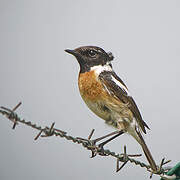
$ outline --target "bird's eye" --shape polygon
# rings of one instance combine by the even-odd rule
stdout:
[[[89,52],[89,56],[91,57],[95,57],[97,53],[95,52],[97,51],[91,50]]]

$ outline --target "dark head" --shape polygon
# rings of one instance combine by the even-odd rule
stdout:
[[[91,67],[98,66],[98,65],[102,65],[102,66],[107,64],[108,62],[110,65],[110,61],[112,61],[114,57],[113,57],[112,53],[107,53],[101,48],[94,46],[85,46],[77,48],[75,50],[71,50],[67,49],[65,51],[75,56],[80,65],[80,71],[81,73],[85,72],[90,71]]]

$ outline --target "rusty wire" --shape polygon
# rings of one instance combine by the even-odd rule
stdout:
[[[107,149],[101,149],[97,146],[99,145],[93,144],[91,138],[95,130],[93,129],[87,139],[74,137],[70,135],[66,132],[56,128],[54,128],[56,122],[52,123],[51,127],[42,127],[35,124],[30,121],[26,121],[25,119],[21,119],[15,112],[15,110],[21,105],[20,101],[11,111],[11,109],[1,106],[0,109],[0,113],[4,116],[9,120],[13,122],[13,126],[12,129],[16,129],[15,128],[18,123],[21,123],[39,131],[39,133],[35,136],[34,140],[36,140],[40,137],[44,137],[55,136],[59,137],[64,138],[73,142],[74,143],[80,144],[85,148],[93,153],[96,153],[96,155],[107,156],[111,156],[115,158],[116,158],[117,162],[116,167],[117,167],[116,172],[117,172],[123,168],[127,163],[128,162],[132,163],[146,169],[150,172],[151,172],[151,176],[152,178],[152,174],[162,175],[168,170],[164,168],[163,167],[161,167],[171,161],[169,161],[163,162],[165,161],[164,157],[161,162],[157,172],[152,172],[149,165],[146,164],[133,158],[134,157],[142,156],[138,154],[132,155],[128,155],[126,152],[126,146],[124,146],[124,152],[120,154],[118,153],[113,152]],[[123,163],[120,167],[119,163],[121,162]]]

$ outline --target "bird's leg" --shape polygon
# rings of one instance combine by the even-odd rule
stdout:
[[[91,150],[92,154],[91,158],[95,157],[98,154],[105,156],[107,155],[103,152],[103,146],[112,140],[124,133],[124,131],[123,130],[119,131],[119,129],[117,132],[117,130],[108,134],[93,140],[90,140],[92,136],[93,132],[94,134],[94,129],[89,136],[88,139],[86,139],[78,137],[77,139],[83,140],[88,142],[92,145],[89,145],[89,149]],[[114,136],[110,138],[96,146],[96,143],[110,136]]]
[[[103,142],[98,145],[99,147],[103,148],[103,146],[117,137],[123,134],[124,132],[122,129],[121,131],[117,131],[119,132],[114,136]]]
[[[107,156],[106,155],[104,152],[104,148],[103,150],[104,145],[116,138],[124,133],[124,131],[122,130],[120,131],[116,131],[109,134],[105,136],[101,137],[97,139],[99,141],[103,139],[112,135],[114,135],[113,137],[112,137],[107,140],[103,142],[98,145],[98,151],[101,151],[99,154],[103,156]],[[92,151],[92,155],[91,158],[95,157],[97,154],[97,152],[96,151]],[[96,140],[95,144],[97,142]],[[117,134],[115,135],[113,134]]]
[[[113,132],[112,132],[106,135],[93,140],[93,141],[95,145],[98,141],[102,141],[101,140],[106,138],[115,134],[119,134],[120,131],[115,131]]]
[[[90,140],[94,132],[94,128],[91,133],[88,138],[88,139],[83,138],[79,137],[76,138],[82,140],[87,141],[91,141],[92,146],[93,145],[96,145],[97,142],[102,140],[103,139],[104,139],[115,134],[117,134],[121,131],[117,131],[117,130],[108,134],[93,140]]]

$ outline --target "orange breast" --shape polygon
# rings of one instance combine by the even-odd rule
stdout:
[[[78,83],[81,96],[86,99],[89,100],[93,101],[97,99],[98,98],[100,98],[102,94],[106,94],[103,89],[103,87],[99,80],[98,80],[96,75],[94,71],[89,71],[91,72],[87,72],[79,74],[79,76]]]

